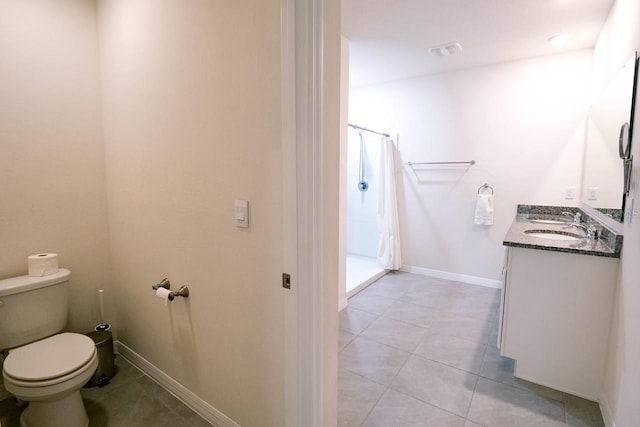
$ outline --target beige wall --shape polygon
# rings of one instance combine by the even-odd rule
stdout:
[[[281,286],[282,252],[280,72],[280,3],[276,0],[251,0],[240,2],[197,0],[188,2],[147,0],[112,0],[99,2],[100,56],[103,82],[104,120],[112,262],[122,342],[242,426],[282,426],[284,417],[284,291]],[[166,305],[153,296],[150,286],[166,276],[176,285],[188,284],[192,296]],[[251,228],[235,228],[233,204],[236,197],[250,200]]]
[[[633,168],[631,194],[635,201],[634,212],[626,211],[625,216],[631,217],[631,222],[627,219],[624,225],[624,239],[619,280],[614,310],[614,316],[610,339],[607,366],[602,403],[608,427],[623,427],[636,425],[640,419],[640,332],[638,326],[640,322],[640,267],[638,263],[640,256],[640,162],[640,107],[640,91],[637,90],[632,153],[636,160]],[[596,75],[600,80],[596,86],[601,88],[617,71],[621,69],[635,51],[640,51],[640,0],[617,0],[596,45],[595,54]]]
[[[26,256],[40,252],[58,252],[60,265],[71,270],[69,330],[81,332],[92,330],[99,320],[97,312],[99,287],[109,290],[107,210],[104,157],[102,136],[95,7],[93,2],[83,0],[45,1],[3,0],[0,5],[0,274],[2,278],[27,274]],[[107,316],[107,321],[114,322],[113,316]]]
[[[4,1],[0,15],[0,106],[3,155],[0,159],[0,229],[3,241],[0,251],[0,275],[7,276],[26,273],[26,255],[41,251],[58,251],[62,265],[73,270],[70,328],[87,331],[98,321],[96,290],[103,287],[108,290],[108,321],[121,323],[119,340],[242,426],[281,426],[284,418],[284,293],[279,283],[282,270],[282,162],[280,102],[280,2],[273,0],[229,4],[218,1],[99,1],[94,1],[43,1],[38,2]],[[325,421],[335,425],[337,302],[337,260],[329,250],[324,260],[325,306],[330,314],[325,327]],[[329,248],[337,239],[337,208],[331,196],[337,189],[337,90],[327,90],[324,163],[327,193],[324,243]],[[327,2],[325,47],[329,53],[324,72],[326,88],[339,88],[339,2]],[[191,297],[166,306],[153,296],[150,286],[167,275],[176,286],[189,284]],[[251,228],[235,228],[232,205],[235,198],[250,199]]]

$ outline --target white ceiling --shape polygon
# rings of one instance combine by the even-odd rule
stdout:
[[[615,0],[343,0],[343,35],[350,40],[350,86],[355,87],[416,76],[473,67],[531,57],[554,54],[593,46]],[[459,41],[463,47],[462,53],[447,57],[434,57],[427,54],[428,47]],[[562,48],[553,47],[547,41],[550,37],[563,32],[573,32],[573,38]]]

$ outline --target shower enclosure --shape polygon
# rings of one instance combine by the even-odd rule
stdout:
[[[386,273],[384,269],[379,267],[377,258],[378,244],[378,222],[377,213],[378,209],[379,173],[379,161],[381,146],[380,142],[381,136],[353,125],[349,125],[347,144],[347,196],[346,275],[346,284],[347,296],[352,296]]]

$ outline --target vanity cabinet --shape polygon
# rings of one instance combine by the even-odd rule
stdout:
[[[503,290],[498,344],[502,355],[516,360],[515,376],[519,378],[593,400],[599,400],[603,381],[610,324],[618,272],[619,260],[614,258],[514,247],[508,247],[506,253],[506,260],[503,272]]]

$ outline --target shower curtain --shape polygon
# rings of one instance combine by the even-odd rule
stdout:
[[[380,267],[389,270],[399,270],[402,264],[401,259],[400,237],[396,189],[396,173],[397,151],[394,143],[391,138],[383,137],[380,155],[378,202],[377,216],[378,218],[378,234],[379,240],[377,258]]]

